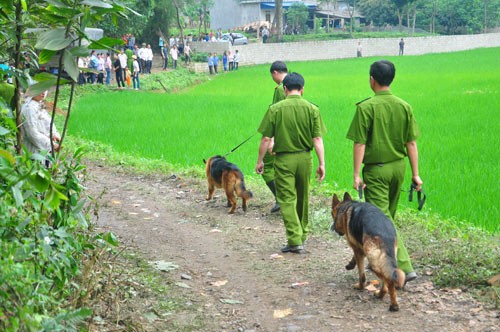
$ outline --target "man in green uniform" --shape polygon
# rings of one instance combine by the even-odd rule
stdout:
[[[417,191],[421,190],[423,182],[419,176],[418,165],[418,153],[416,141],[419,135],[419,130],[410,105],[390,92],[390,86],[395,76],[395,68],[393,63],[383,60],[372,63],[370,69],[370,87],[375,92],[375,96],[358,103],[356,112],[346,137],[354,142],[354,188],[358,189],[361,185],[365,190],[366,201],[371,203],[378,207],[389,217],[394,221],[406,167],[404,159],[408,155],[412,172],[412,179]],[[398,265],[406,274],[406,282],[416,279],[417,275],[412,266],[410,258],[401,237],[398,233],[398,250],[397,255]],[[360,174],[362,162],[364,164],[362,181]]]
[[[277,198],[286,229],[287,245],[280,250],[284,252],[303,253],[303,244],[309,232],[308,218],[309,192],[309,183],[312,170],[312,157],[310,152],[314,147],[319,163],[316,173],[320,182],[324,179],[325,173],[324,149],[322,136],[327,132],[322,119],[318,107],[302,98],[304,83],[303,77],[297,73],[290,73],[283,80],[286,99],[270,106],[259,127],[258,131],[262,134],[257,163],[255,169],[258,174],[263,174],[265,166],[263,160],[265,154],[273,137],[275,142],[272,150],[275,155],[274,163]]]
[[[271,64],[270,71],[273,80],[277,85],[274,91],[273,100],[272,105],[286,98],[284,90],[282,84],[284,78],[288,72],[287,67],[285,63],[281,61],[276,61]],[[269,145],[269,149],[266,153],[263,160],[264,164],[264,172],[262,173],[262,177],[275,198],[276,199],[276,190],[274,178],[275,175],[274,170],[274,155],[270,153],[272,149],[274,142],[272,137]],[[274,206],[271,210],[271,214],[280,210],[279,202],[278,204],[277,199]]]

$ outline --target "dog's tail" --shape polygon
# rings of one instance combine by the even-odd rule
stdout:
[[[253,196],[252,192],[247,190],[245,187],[244,178],[243,179],[243,174],[240,174],[236,181],[235,188],[238,198],[239,197],[243,198],[247,200],[253,197]]]
[[[397,288],[401,288],[404,286],[406,277],[405,278],[405,273],[400,269],[399,268],[395,268],[392,273],[391,279],[393,280]]]

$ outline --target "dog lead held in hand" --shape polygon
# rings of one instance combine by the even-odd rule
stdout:
[[[418,211],[422,210],[426,200],[426,196],[422,188],[420,191],[417,191]],[[412,183],[410,187],[409,194],[409,202],[412,202],[413,200],[413,191],[416,190],[417,185],[414,183]]]

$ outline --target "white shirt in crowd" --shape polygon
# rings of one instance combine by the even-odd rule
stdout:
[[[178,52],[177,48],[173,47],[172,47],[170,51],[170,53],[172,57],[173,60],[178,60]]]
[[[127,60],[128,58],[126,54],[125,53],[121,53],[119,54],[118,55],[118,56],[120,63],[121,68],[123,69],[127,67]]]
[[[141,59],[145,61],[147,56],[147,51],[146,47],[141,47],[138,52],[138,57]]]
[[[152,61],[153,59],[153,54],[152,50],[150,46],[148,46],[148,47],[144,49],[144,59],[147,61]]]
[[[22,106],[22,111],[23,123],[21,127],[23,135],[23,143],[30,152],[34,153],[38,153],[42,151],[51,151],[50,130],[51,115],[44,109],[41,101],[39,102],[29,98]],[[61,137],[60,136],[54,124],[53,129],[53,136],[56,137]]]

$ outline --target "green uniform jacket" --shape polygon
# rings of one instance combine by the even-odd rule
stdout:
[[[308,151],[314,148],[312,139],[316,137],[321,137],[327,133],[318,107],[297,95],[289,95],[286,99],[270,106],[259,127],[258,131],[265,137],[274,137],[274,144],[273,151],[277,153]]]
[[[275,104],[280,101],[286,99],[286,97],[283,86],[284,85],[280,84],[279,85],[275,87],[274,95],[273,96],[273,100],[272,104]]]
[[[403,100],[395,96],[389,91],[379,91],[375,96],[357,104],[357,109],[347,134],[347,138],[361,144],[366,144],[365,153],[363,163],[367,164],[386,163],[401,159],[407,156],[406,147],[406,143],[417,139],[419,135],[419,131],[418,126],[415,120],[411,106]]]

